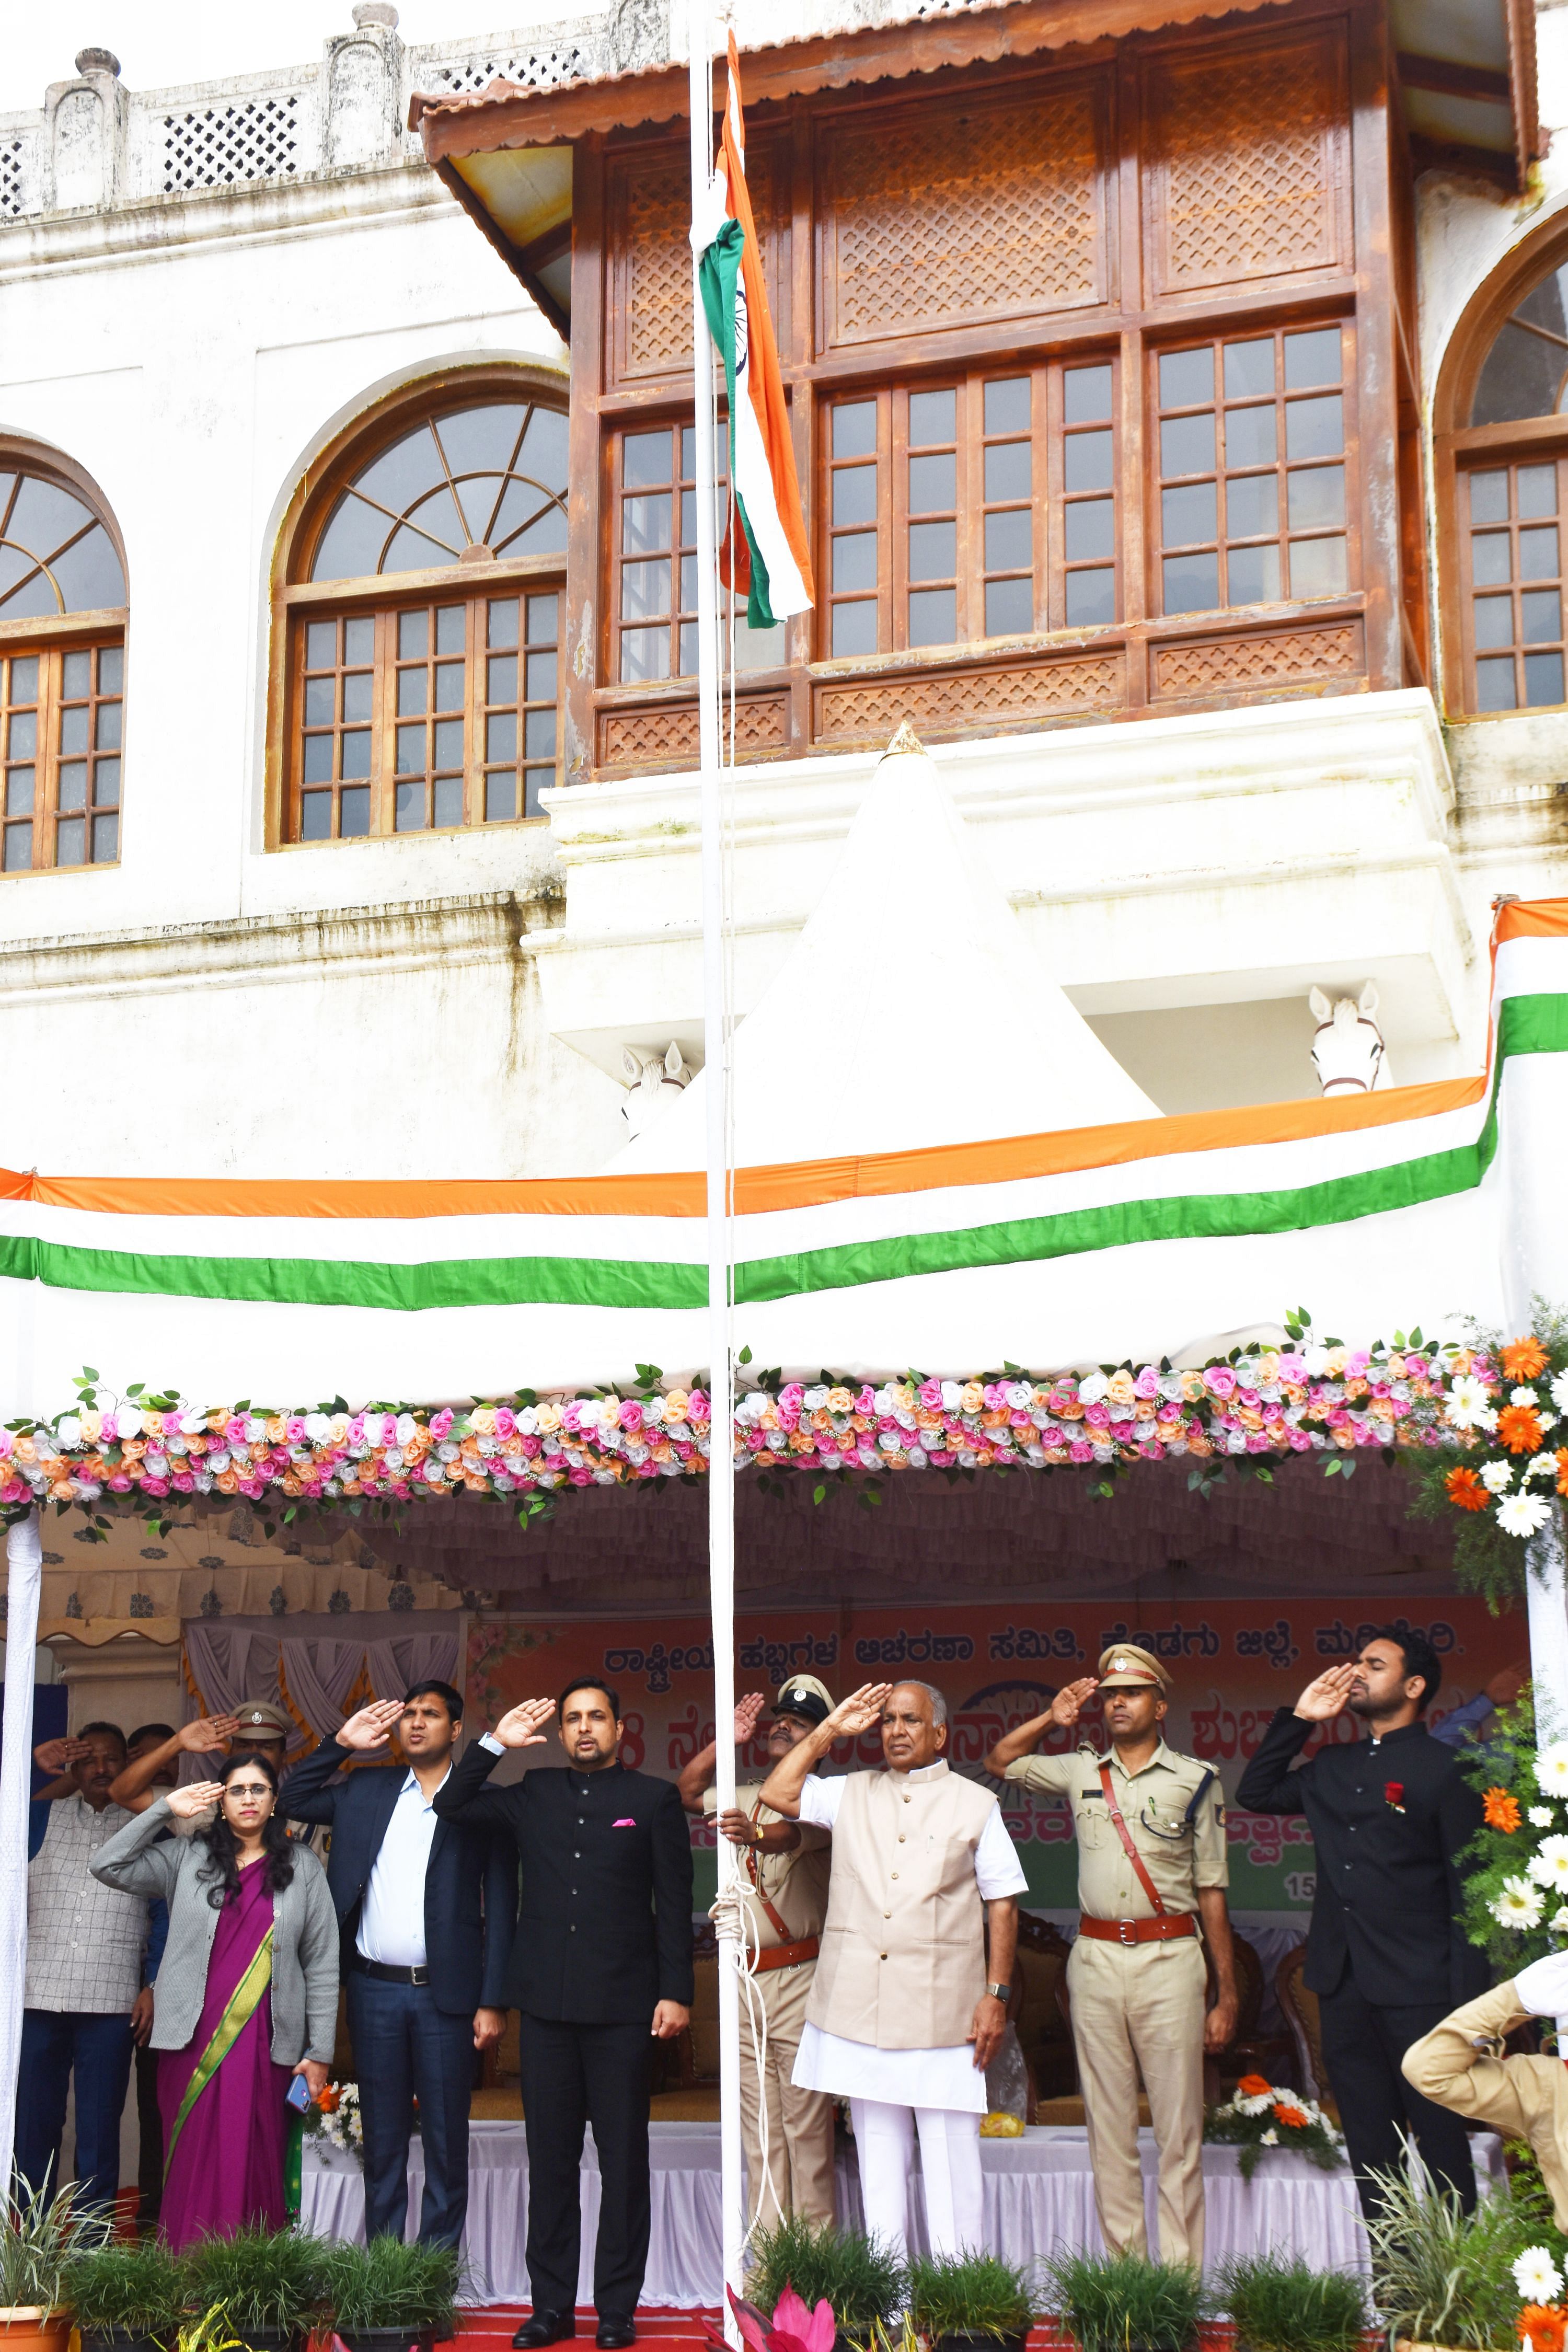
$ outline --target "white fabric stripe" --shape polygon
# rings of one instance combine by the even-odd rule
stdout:
[[[746,518],[767,573],[769,604],[776,620],[811,609],[812,603],[791,549],[778,509],[776,491],[755,402],[751,361],[752,341],[748,325],[745,364],[737,373],[735,430],[735,488],[745,507]],[[744,308],[744,286],[737,281],[737,311]]]
[[[1493,982],[1493,1002],[1509,995],[1568,993],[1568,938],[1523,937],[1503,942],[1497,953]]]

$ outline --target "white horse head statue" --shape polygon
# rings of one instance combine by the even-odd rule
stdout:
[[[1332,1002],[1315,985],[1310,992],[1310,1007],[1318,1024],[1311,1055],[1324,1097],[1368,1092],[1391,1083],[1384,1054],[1384,1040],[1374,1018],[1379,998],[1373,982],[1365,982],[1357,999],[1344,996]]]
[[[637,1140],[651,1121],[667,1112],[695,1074],[684,1061],[679,1044],[672,1041],[663,1055],[638,1047],[622,1046],[622,1061],[628,1088],[621,1111],[627,1123],[627,1140]]]

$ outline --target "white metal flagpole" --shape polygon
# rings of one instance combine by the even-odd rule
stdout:
[[[734,1552],[733,1377],[730,1331],[731,1254],[728,1189],[730,1085],[721,755],[720,646],[716,520],[713,345],[701,299],[698,256],[693,252],[694,423],[696,441],[699,686],[709,1282],[709,1348],[711,1402],[709,1481],[710,1610],[714,1670],[717,1799],[721,1812],[733,1808],[735,1798],[733,1629]],[[744,2228],[739,2082],[739,1942],[731,1906],[721,1913],[718,1975],[721,2072],[722,2255],[726,2284],[740,2293]],[[693,219],[706,207],[712,172],[712,43],[706,0],[689,0],[689,57]],[[738,1872],[736,1851],[721,1837],[718,1841],[720,1891],[733,1885]],[[737,2346],[740,2335],[726,2306],[725,2332]]]
[[[15,2108],[24,2004],[27,1930],[27,1848],[36,1643],[41,1571],[41,1538],[37,1509],[9,1526],[6,1536],[7,1563],[4,1731],[0,1752],[0,2210],[4,2210],[12,2168]]]

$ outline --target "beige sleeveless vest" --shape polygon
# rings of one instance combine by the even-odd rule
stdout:
[[[996,1801],[990,1793],[951,1773],[944,1763],[926,1780],[886,1770],[856,1773],[848,1777],[835,1827],[826,1920],[806,2017],[823,2032],[884,2049],[944,2048],[963,2042],[984,1985],[984,1911],[973,1869],[976,1845]]]

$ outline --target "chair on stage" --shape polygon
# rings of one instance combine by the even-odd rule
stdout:
[[[1268,2035],[1260,2031],[1260,2020],[1266,1985],[1265,1971],[1257,1949],[1245,1937],[1232,1931],[1238,1999],[1237,2025],[1227,2046],[1205,2063],[1205,2103],[1212,2106],[1231,2098],[1241,2076],[1256,2072],[1276,2084],[1301,2089],[1296,2042],[1289,2030]],[[1207,1996],[1211,2006],[1217,1989],[1211,1960],[1209,1965]]]
[[[1304,1943],[1291,1948],[1279,1961],[1275,1979],[1277,1999],[1296,2047],[1299,2088],[1317,2100],[1331,2119],[1338,2126],[1340,2114],[1331,2094],[1323,2060],[1320,2012],[1317,1996],[1303,1984],[1306,1953]]]

